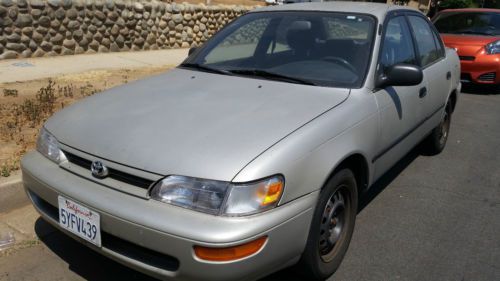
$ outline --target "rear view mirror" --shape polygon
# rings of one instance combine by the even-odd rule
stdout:
[[[421,83],[423,79],[423,74],[421,68],[417,66],[408,64],[396,64],[391,66],[382,74],[377,78],[376,85],[377,88],[384,88],[390,86],[412,86],[417,85]]]
[[[311,30],[311,26],[312,26],[310,21],[300,20],[298,21],[296,21],[292,22],[289,28],[289,30],[298,31],[304,31]]]
[[[197,47],[191,47],[188,52],[188,56],[189,56],[197,50]]]

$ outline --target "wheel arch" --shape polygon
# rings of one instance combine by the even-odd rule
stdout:
[[[358,189],[358,195],[362,194],[362,192],[368,189],[370,176],[370,170],[367,159],[363,154],[357,152],[351,154],[347,156],[337,163],[330,173],[322,188],[323,188],[330,179],[334,176],[336,172],[346,168],[351,170],[354,175]]]
[[[453,113],[455,109],[457,101],[458,96],[457,91],[457,89],[454,89],[450,94],[448,98],[447,103],[449,102],[451,107],[451,113]]]

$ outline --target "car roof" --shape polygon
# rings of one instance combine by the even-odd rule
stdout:
[[[315,11],[338,12],[346,12],[368,14],[374,15],[376,17],[380,20],[384,18],[388,11],[395,10],[402,10],[419,11],[409,7],[389,4],[366,2],[332,1],[334,2],[320,2],[302,3],[298,3],[274,6],[270,6],[256,9],[250,12],[275,11]]]
[[[442,13],[447,13],[452,12],[452,13],[471,12],[489,12],[500,13],[500,11],[499,9],[481,8],[463,8],[459,9],[447,9],[439,12]]]

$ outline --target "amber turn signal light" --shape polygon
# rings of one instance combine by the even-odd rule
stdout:
[[[198,246],[194,246],[194,250],[197,257],[203,260],[220,262],[237,260],[251,255],[259,251],[263,246],[267,240],[267,236],[265,236],[244,244],[235,246],[222,248],[208,247]]]
[[[268,183],[268,184],[262,186],[257,192],[258,192],[258,196],[261,200],[261,206],[266,206],[274,203],[279,200],[281,194],[283,190],[283,182],[281,182],[277,181],[277,182]]]

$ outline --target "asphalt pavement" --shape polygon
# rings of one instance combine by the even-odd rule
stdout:
[[[493,91],[487,88],[465,87],[466,92],[461,95],[455,112],[452,117],[451,131],[445,151],[436,156],[421,156],[417,148],[411,152],[380,180],[365,199],[364,206],[358,215],[354,234],[348,251],[339,269],[329,281],[354,280],[462,280],[487,281],[500,280],[500,94],[487,95]],[[285,271],[265,280],[302,280]]]
[[[500,94],[491,94],[491,89],[468,88],[468,92],[461,95],[455,112],[452,118],[452,126],[446,149],[438,156],[422,156],[416,148],[404,158],[379,181],[363,199],[351,245],[342,264],[330,281],[357,280],[500,280]],[[33,227],[41,243],[24,247],[0,257],[0,280],[151,280],[150,278],[103,257],[59,232],[39,218]],[[267,277],[261,281],[289,280],[308,280],[287,269]]]

